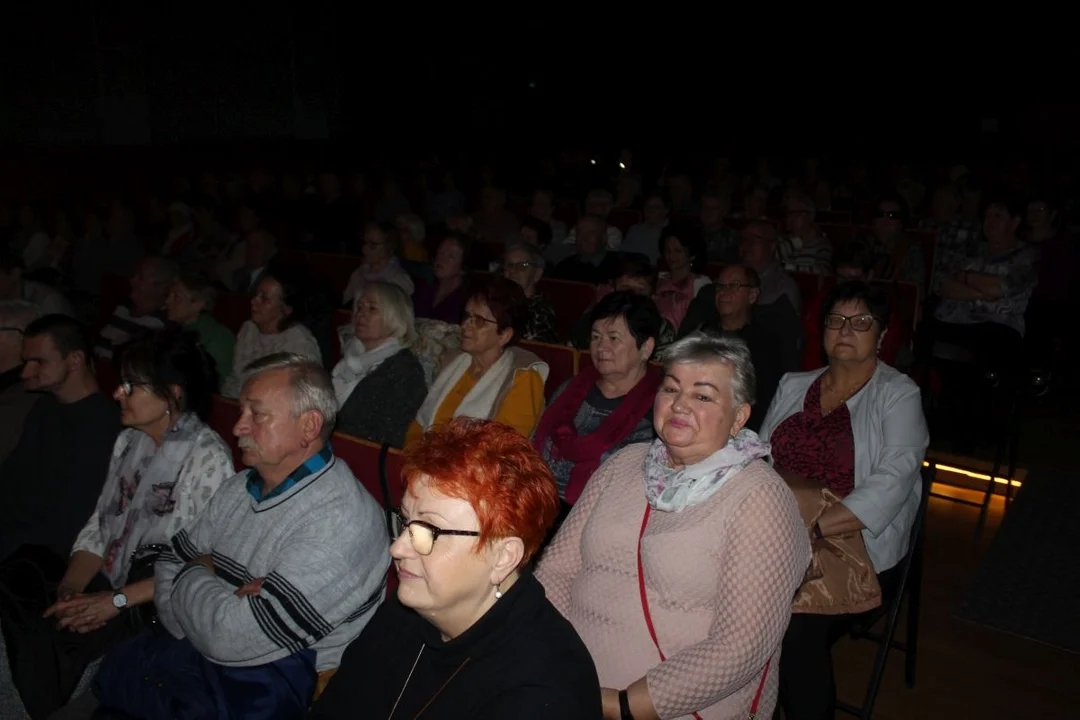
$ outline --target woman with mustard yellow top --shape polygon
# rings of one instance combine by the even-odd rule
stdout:
[[[407,433],[406,447],[420,437],[426,429],[444,424],[456,416],[493,420],[508,425],[526,437],[531,435],[544,409],[544,386],[549,370],[548,365],[532,353],[515,346],[522,333],[527,317],[528,302],[520,286],[500,276],[491,276],[471,291],[465,305],[462,322],[461,351],[444,359],[439,372]]]

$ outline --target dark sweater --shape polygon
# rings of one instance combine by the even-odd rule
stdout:
[[[423,369],[415,355],[409,349],[403,349],[384,361],[357,384],[338,413],[336,429],[346,434],[381,444],[388,443],[395,447],[403,447],[408,427],[425,399],[427,391]]]
[[[388,718],[400,692],[400,701],[392,718],[413,718],[431,701],[421,716],[427,720],[598,720],[602,715],[599,681],[590,655],[572,627],[546,599],[542,586],[527,573],[470,629],[451,641],[443,642],[437,629],[392,596],[384,603],[358,639],[347,648],[339,670],[309,716],[317,719],[369,717]]]
[[[51,395],[44,395],[29,412],[19,443],[0,468],[0,558],[5,557],[23,544],[43,544],[64,558],[69,555],[76,536],[92,514],[107,474],[114,444],[121,427],[118,407],[113,400],[100,393],[95,393],[75,403],[61,404]]]

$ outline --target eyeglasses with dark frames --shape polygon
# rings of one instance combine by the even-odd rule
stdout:
[[[526,270],[537,266],[537,264],[529,261],[521,261],[523,262],[509,263],[503,263],[503,270],[508,270],[513,272]]]
[[[485,324],[489,323],[497,326],[497,321],[475,314],[467,312],[464,312],[462,316],[461,326],[470,325],[477,328],[481,327]]]
[[[824,324],[827,329],[834,330],[840,330],[847,322],[855,332],[865,332],[871,329],[876,318],[871,314],[867,313],[850,316],[846,316],[838,313],[830,313],[826,315]]]
[[[443,529],[421,520],[407,520],[399,507],[393,511],[393,529],[395,537],[399,537],[407,529],[409,533],[410,542],[417,553],[424,556],[431,555],[436,540],[441,536],[454,536],[477,537],[481,534],[477,531],[471,531]]]
[[[121,380],[118,386],[124,396],[130,397],[136,387],[145,387],[148,383],[133,382],[129,380]]]

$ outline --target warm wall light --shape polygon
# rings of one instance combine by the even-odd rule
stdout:
[[[977,480],[990,481],[990,475],[971,471],[947,465],[934,463],[937,470],[966,476]],[[1007,484],[1009,480],[1002,477],[994,477],[995,482],[1001,484]],[[1013,487],[1021,487],[1022,483],[1015,479],[1010,481]],[[924,467],[932,467],[930,462],[924,461]]]

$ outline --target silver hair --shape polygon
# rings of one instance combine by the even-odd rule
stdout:
[[[248,376],[247,382],[263,373],[275,370],[285,370],[289,372],[290,385],[292,392],[292,411],[295,418],[307,412],[316,410],[323,418],[321,437],[325,443],[332,435],[339,407],[329,373],[318,363],[306,357],[293,353],[282,352],[269,355],[249,363],[244,369]]]
[[[39,308],[34,304],[21,300],[5,300],[0,302],[0,326],[23,330],[41,315]]]
[[[370,289],[375,295],[378,300],[384,324],[392,336],[406,346],[410,346],[416,341],[414,309],[410,298],[401,287],[395,284],[382,281],[366,281],[363,287],[363,291],[355,297],[353,305],[354,313],[364,293]]]
[[[528,254],[528,262],[533,266],[542,269],[545,267],[545,261],[543,256],[535,246],[527,243],[516,243],[509,246],[504,253],[504,258],[512,252],[522,252]]]
[[[743,339],[715,335],[700,331],[696,331],[672,344],[665,349],[662,359],[665,373],[675,364],[707,363],[711,362],[731,365],[733,372],[730,384],[735,406],[744,404],[753,405],[756,391],[756,375],[748,345]]]

